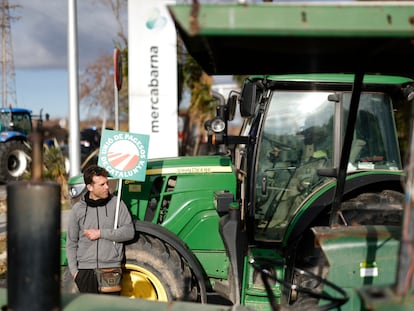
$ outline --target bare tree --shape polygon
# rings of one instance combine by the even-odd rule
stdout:
[[[124,44],[120,44],[120,48],[121,50],[127,47],[128,45],[128,39],[125,30],[123,20],[124,13],[126,12],[128,3],[127,0],[100,0],[103,4],[111,9],[116,20],[118,27],[118,36],[121,41]]]
[[[114,115],[114,84],[113,55],[101,55],[97,60],[83,71],[80,76],[80,99],[83,106],[87,107],[88,113],[101,116],[102,120],[102,129],[106,128],[107,118]],[[97,0],[96,2],[109,8],[112,12],[118,28],[117,37],[113,39],[114,43],[114,48],[118,48],[121,52],[123,63],[123,70],[122,79],[123,77],[122,89],[119,95],[119,111],[120,115],[125,115],[128,111],[127,68],[127,57],[128,51],[127,47],[128,43],[127,35],[125,31],[125,19],[127,7],[127,0]]]
[[[96,61],[95,63],[87,67],[80,77],[80,99],[83,105],[87,106],[89,113],[93,112],[93,114],[102,116],[102,129],[106,128],[106,123],[107,117],[113,110],[114,100],[113,60],[111,55],[101,55]]]
[[[123,66],[122,67],[122,75],[123,79],[122,88],[118,94],[119,98],[119,114],[122,115],[127,116],[128,112],[128,36],[125,30],[125,17],[127,12],[128,4],[128,0],[100,0],[104,5],[111,9],[116,21],[118,27],[118,31],[117,33],[118,37],[114,41],[114,46],[119,49],[121,54]]]

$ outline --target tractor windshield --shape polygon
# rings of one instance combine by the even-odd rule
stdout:
[[[256,238],[264,240],[280,240],[293,216],[312,194],[332,178],[319,176],[317,172],[319,168],[333,168],[339,165],[341,145],[344,137],[346,121],[349,109],[351,93],[340,93],[313,91],[275,91],[265,116],[259,147],[259,160],[257,164],[255,204]],[[393,123],[391,101],[387,95],[380,93],[362,93],[353,143],[351,149],[348,171],[365,170],[370,169],[393,170],[401,169],[394,122]]]
[[[13,112],[12,114],[9,112],[0,112],[0,131],[4,132],[9,131],[14,131],[22,133],[26,135],[30,134],[32,130],[31,117],[29,113],[23,112]]]

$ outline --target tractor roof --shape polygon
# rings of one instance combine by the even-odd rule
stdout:
[[[412,76],[414,72],[414,1],[356,1],[354,2],[296,2],[248,4],[208,4],[172,5],[168,7],[180,35],[190,53],[208,74],[220,74],[242,75],[261,74],[335,72],[353,73],[358,72],[390,74]]]
[[[24,108],[10,108],[6,107],[4,108],[0,108],[0,113],[11,113],[9,112],[16,113],[26,113],[31,114],[32,111]]]
[[[292,74],[270,75],[253,75],[249,77],[253,79],[257,78],[260,79],[265,79],[275,81],[301,83],[299,82],[324,83],[332,83],[351,84],[354,82],[355,74],[331,73],[313,73],[309,74]],[[414,82],[412,78],[400,76],[383,75],[379,75],[365,74],[363,80],[364,84],[399,85],[403,85]]]

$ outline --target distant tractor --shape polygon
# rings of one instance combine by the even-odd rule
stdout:
[[[96,127],[87,128],[83,129],[80,133],[80,138],[81,150],[80,148],[81,156],[81,168],[82,170],[87,166],[91,164],[97,164],[98,160],[98,156],[101,137],[100,131]]]
[[[6,183],[8,182],[22,179],[25,172],[29,170],[31,162],[31,158],[30,154],[31,150],[28,137],[31,133],[33,129],[31,110],[20,108],[2,108],[0,111],[0,183]],[[41,125],[42,119],[40,114],[38,122],[38,125]]]

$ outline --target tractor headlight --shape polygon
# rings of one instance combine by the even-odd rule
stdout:
[[[69,195],[72,199],[75,198],[76,198],[82,194],[86,187],[87,186],[83,183],[84,184],[74,184],[69,186]]]
[[[220,133],[220,132],[224,131],[226,125],[224,121],[220,118],[216,117],[211,122],[211,127],[212,131],[216,133]]]

